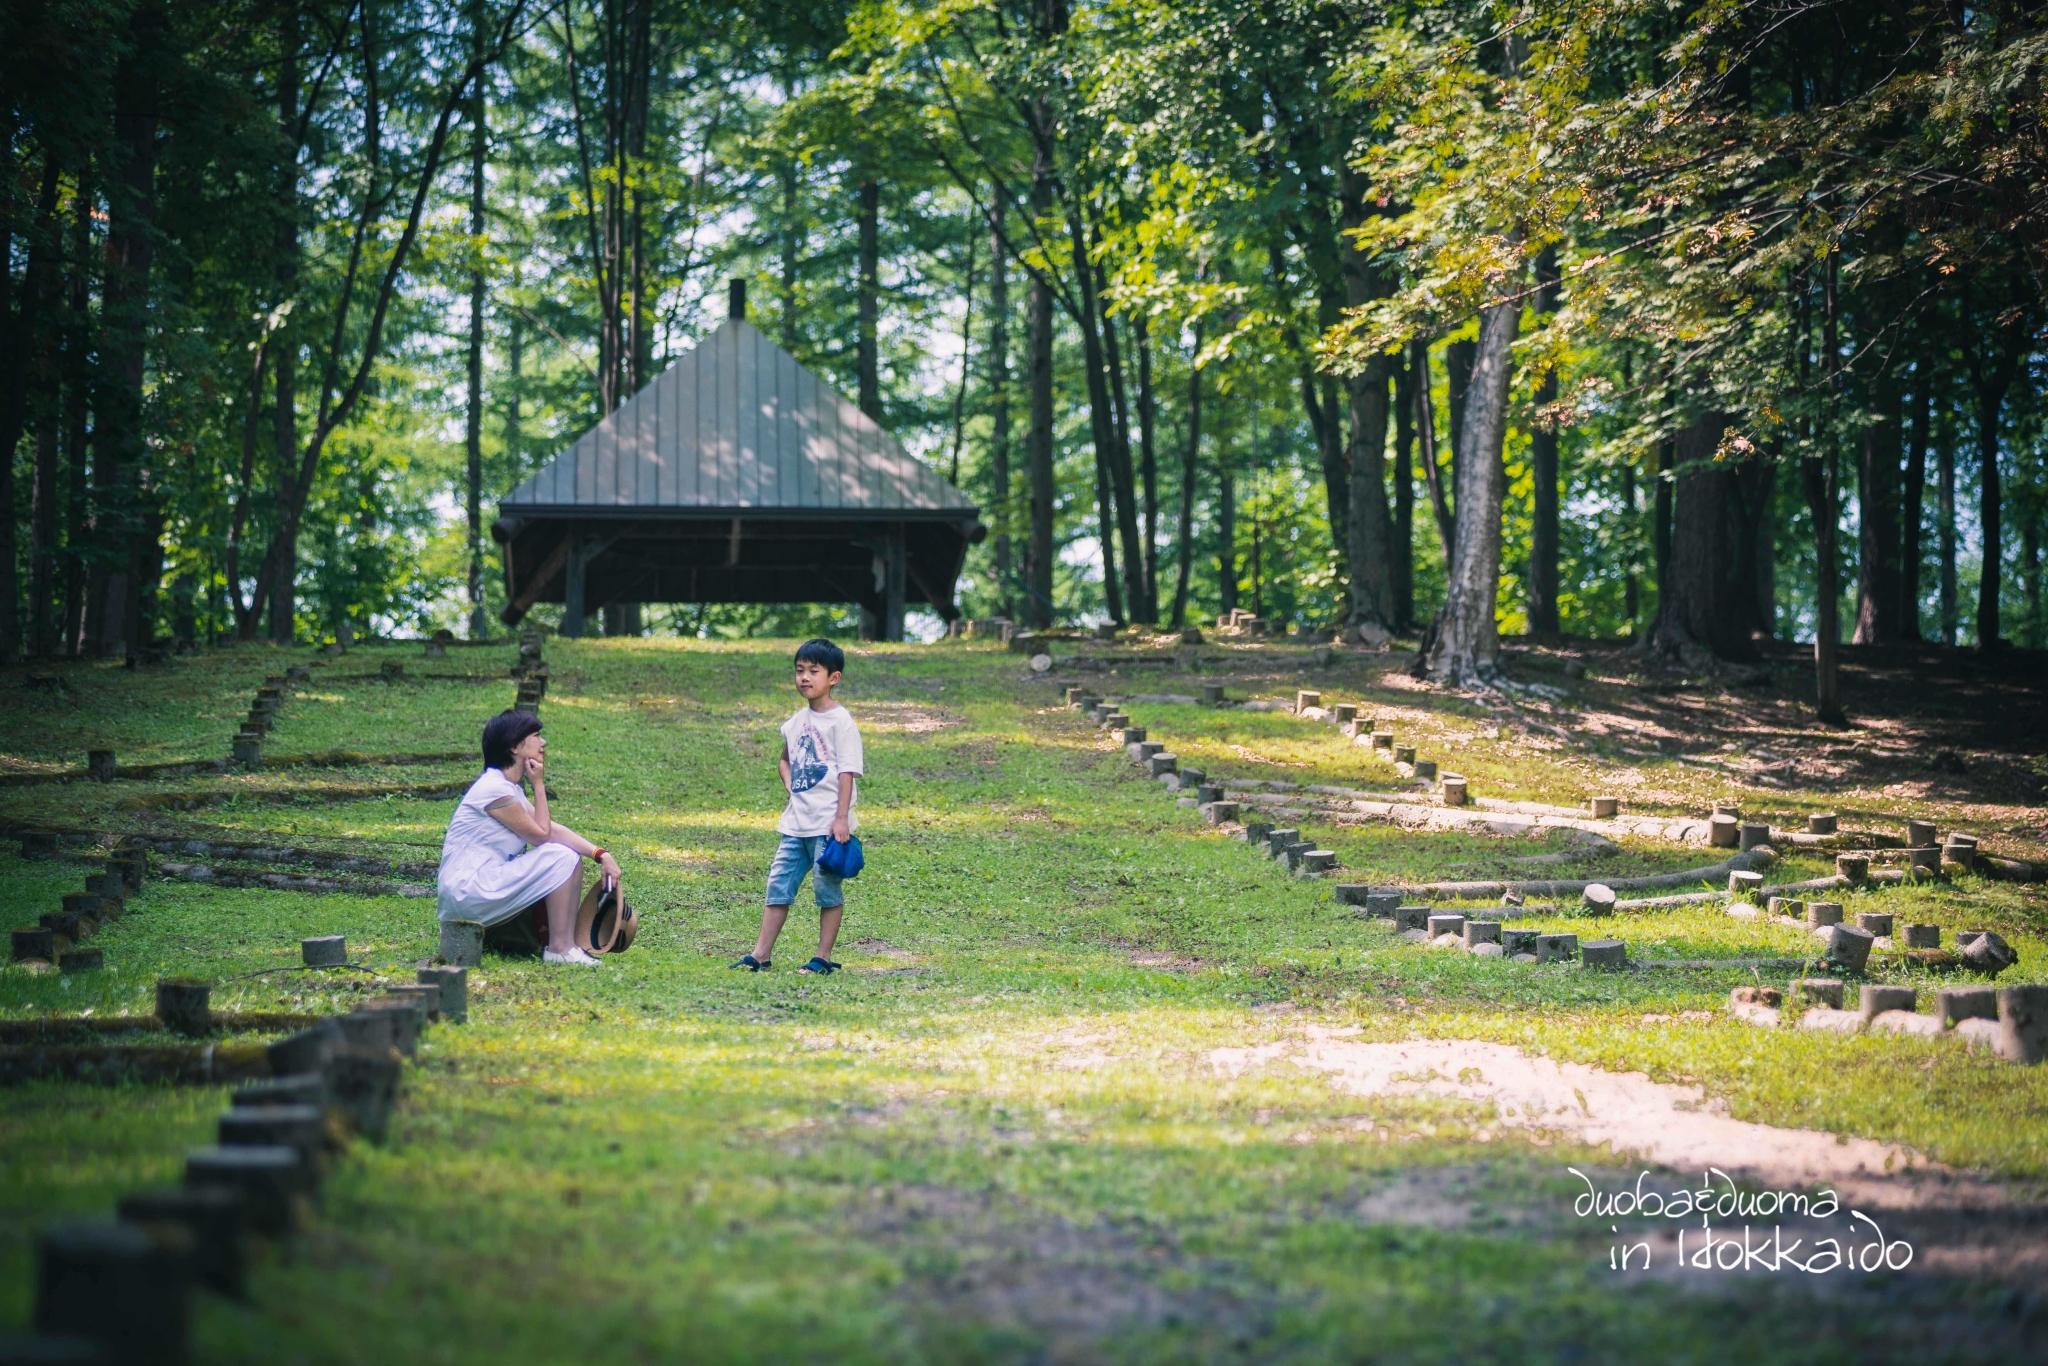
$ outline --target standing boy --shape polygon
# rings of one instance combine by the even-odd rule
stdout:
[[[794,661],[796,689],[806,702],[781,727],[783,743],[779,767],[789,799],[778,825],[781,840],[769,872],[762,925],[755,949],[730,966],[756,972],[770,967],[773,947],[806,876],[815,870],[814,895],[821,915],[820,950],[799,972],[826,975],[841,965],[830,960],[845,905],[841,878],[815,866],[828,838],[844,844],[857,826],[853,811],[856,780],[864,771],[862,740],[850,713],[831,696],[843,676],[844,652],[830,640],[812,638],[797,649]]]

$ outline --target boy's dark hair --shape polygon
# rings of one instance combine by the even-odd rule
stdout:
[[[795,653],[794,664],[810,663],[818,665],[830,673],[844,673],[845,657],[843,649],[828,639],[814,637],[800,645]]]
[[[508,709],[491,718],[483,728],[481,745],[484,762],[487,767],[503,769],[513,763],[513,749],[528,737],[542,730],[542,724],[536,715]]]

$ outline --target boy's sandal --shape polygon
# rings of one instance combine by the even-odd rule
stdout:
[[[829,961],[821,957],[814,957],[797,970],[802,974],[829,975],[840,968],[841,964]]]
[[[772,965],[772,960],[756,960],[751,953],[744,955],[737,961],[729,965],[730,969],[745,969],[751,972],[757,972],[770,969]]]

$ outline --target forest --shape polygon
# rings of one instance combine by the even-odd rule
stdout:
[[[2037,6],[1819,0],[1581,0],[1552,6],[1220,0],[855,0],[17,0],[1,13],[0,257],[0,538],[0,655],[131,657],[211,643],[497,630],[504,587],[489,531],[495,500],[686,352],[722,315],[729,280],[749,281],[756,324],[974,497],[990,530],[958,584],[958,612],[1030,623],[1199,623],[1235,609],[1368,642],[1414,638],[1421,668],[1453,684],[1495,675],[1503,636],[1621,639],[1688,670],[1754,659],[1767,641],[1812,642],[1816,710],[1834,714],[1837,645],[2048,646],[2043,600],[2043,20]],[[650,604],[641,629],[692,636],[851,629],[850,609]]]

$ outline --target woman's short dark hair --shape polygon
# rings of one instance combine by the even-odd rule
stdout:
[[[830,673],[844,673],[845,659],[843,649],[830,640],[823,638],[813,638],[802,643],[795,652],[794,663],[798,665],[808,663],[818,665]]]
[[[514,762],[513,750],[528,737],[543,730],[539,718],[531,713],[508,709],[491,718],[483,728],[481,745],[484,762],[487,767],[503,769]]]

